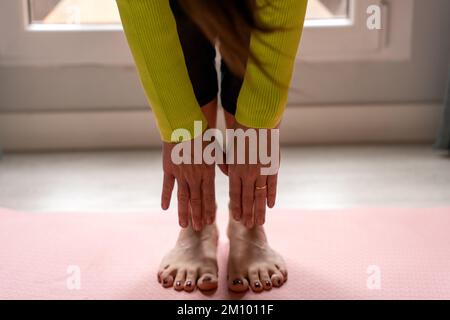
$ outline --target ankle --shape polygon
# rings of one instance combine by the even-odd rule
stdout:
[[[213,224],[204,226],[202,230],[200,231],[195,231],[190,223],[187,228],[182,228],[180,231],[179,236],[179,240],[187,240],[185,239],[191,240],[196,239],[194,240],[202,241],[218,237],[218,228],[215,222]]]
[[[251,229],[247,228],[244,224],[239,221],[237,221],[230,215],[228,227],[227,234],[230,240],[235,239],[239,239],[248,241],[266,243],[267,239],[263,226],[255,226]]]

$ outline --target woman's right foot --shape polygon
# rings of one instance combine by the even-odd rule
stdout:
[[[179,237],[175,246],[162,260],[158,273],[158,281],[165,287],[173,287],[178,291],[184,290],[190,292],[197,287],[201,290],[213,290],[217,288],[218,282],[217,250],[218,238],[218,232],[216,224],[205,226],[201,232],[195,232],[190,226],[180,231]]]

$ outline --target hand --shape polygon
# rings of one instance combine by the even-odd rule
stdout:
[[[194,164],[192,153],[189,155],[192,164],[175,164],[172,160],[172,150],[178,144],[163,142],[163,166],[164,176],[162,192],[161,206],[164,211],[169,208],[175,179],[177,183],[178,214],[180,227],[187,228],[189,224],[189,219],[191,219],[194,231],[200,231],[205,225],[214,223],[216,210],[215,193],[215,169],[214,165],[200,164]],[[180,143],[191,144],[191,150],[194,150],[194,140]],[[206,146],[202,143],[202,149]]]
[[[277,180],[279,160],[278,147],[277,150],[271,150],[273,149],[270,137],[272,131],[268,129],[267,138],[267,144],[268,156],[270,155],[271,159],[277,159],[275,173],[271,175],[265,175],[261,174],[261,169],[268,166],[262,164],[259,156],[260,144],[259,146],[260,129],[252,129],[257,131],[258,143],[252,149],[248,142],[245,145],[245,164],[237,164],[234,158],[233,164],[228,164],[230,207],[231,214],[235,220],[242,221],[247,228],[252,228],[256,225],[261,225],[265,224],[266,204],[269,208],[273,208],[275,204],[277,188]],[[249,152],[257,152],[257,163],[253,164],[249,164]],[[250,129],[236,123],[235,129],[241,129],[245,131]],[[235,142],[235,158],[237,153],[237,147]],[[273,143],[279,143],[278,140]]]

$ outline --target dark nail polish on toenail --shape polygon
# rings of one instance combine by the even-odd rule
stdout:
[[[267,280],[265,283],[266,283],[266,286],[270,287],[271,286],[271,282]]]
[[[187,281],[186,284],[187,287],[191,287],[192,283],[191,281]]]
[[[177,287],[181,286],[181,282],[179,281],[177,281],[176,284]]]
[[[168,282],[165,278],[163,281],[163,284],[167,284]]]
[[[240,279],[236,279],[233,281],[233,285],[242,285],[243,283],[244,282]]]
[[[262,285],[258,282],[255,283],[255,288],[260,288],[261,286]]]
[[[211,277],[208,276],[204,278],[203,281],[206,282],[210,282],[212,280]]]

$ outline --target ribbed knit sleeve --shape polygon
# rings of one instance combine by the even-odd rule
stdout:
[[[264,25],[280,27],[280,31],[268,33],[254,32],[251,37],[251,50],[260,60],[269,77],[257,66],[249,60],[247,67],[244,82],[241,89],[237,105],[236,119],[239,123],[248,127],[259,128],[274,128],[280,121],[286,105],[288,96],[288,90],[291,80],[297,51],[303,28],[307,5],[307,0],[289,0],[265,1],[257,1],[262,6],[257,17]]]
[[[204,129],[206,125],[206,120],[196,99],[185,63],[184,57],[178,35],[175,21],[168,0],[116,0],[117,2],[124,30],[140,76],[141,81],[155,117],[160,131],[161,137],[164,141],[170,142],[173,129],[186,128],[194,137],[194,121],[202,121]]]

